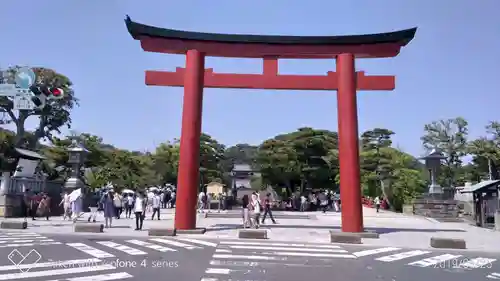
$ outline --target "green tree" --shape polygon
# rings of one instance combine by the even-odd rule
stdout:
[[[153,169],[157,175],[159,175],[161,183],[164,184],[170,183],[171,184],[176,184],[177,180],[178,167],[179,155],[179,144],[177,143],[166,142],[160,144],[152,155]]]
[[[224,173],[222,163],[224,159],[225,146],[209,135],[202,132],[200,139],[200,172],[201,180],[202,184],[206,184],[210,182],[215,181],[222,182],[224,177]]]
[[[394,132],[388,129],[380,128],[374,128],[374,129],[363,132],[361,136],[361,165],[362,169],[361,174],[365,189],[364,193],[369,196],[377,196],[381,193],[388,199],[391,195],[391,189],[386,185],[394,168],[391,166],[392,150],[385,149],[392,145],[391,137],[394,135]]]
[[[468,122],[461,117],[456,117],[458,118],[435,121],[424,126],[424,134],[421,139],[425,148],[429,151],[436,149],[440,150],[446,157],[443,172],[443,177],[441,177],[441,182],[445,185],[452,187],[459,183],[457,181],[457,171],[462,167],[462,157],[466,155],[468,144],[467,140],[468,136]]]
[[[260,169],[264,181],[269,184],[277,186],[284,186],[291,190],[302,190],[305,188],[333,188],[336,168],[338,164],[331,161],[337,159],[332,157],[332,151],[338,150],[338,137],[337,133],[326,130],[319,130],[305,127],[307,128],[300,128],[294,132],[277,136],[272,139],[265,141],[259,148],[257,155],[257,163]]]

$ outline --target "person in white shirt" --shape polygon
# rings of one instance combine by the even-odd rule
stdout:
[[[126,218],[131,218],[131,216],[132,210],[134,206],[134,202],[135,200],[133,195],[131,194],[129,194],[126,199],[126,207],[125,205]]]
[[[154,196],[152,198],[152,211],[153,209],[151,220],[155,220],[154,219],[155,214],[157,214],[157,219],[160,220],[160,211],[161,201],[161,197],[158,192],[155,192]]]
[[[63,205],[64,212],[63,216],[63,220],[66,220],[66,218],[71,218],[71,208],[70,197],[68,193],[69,192],[65,192],[62,200],[59,205]]]
[[[252,199],[251,204],[253,216],[253,224],[255,228],[259,228],[260,224],[260,214],[262,207],[261,209],[260,199],[258,194],[254,193],[253,195],[252,193]]]
[[[113,202],[115,209],[115,214],[117,219],[120,219],[120,217],[123,211],[122,198],[122,197],[119,193],[115,193],[113,198]]]
[[[134,230],[142,230],[143,223],[146,209],[146,198],[145,198],[143,193],[139,193],[136,198],[134,204],[134,209],[136,224],[136,229]]]
[[[205,193],[202,191],[201,191],[198,196],[198,212],[203,213],[205,205],[206,197]]]

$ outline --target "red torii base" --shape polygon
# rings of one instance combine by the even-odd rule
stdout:
[[[175,220],[175,229],[196,229],[196,205],[199,180],[199,154],[202,116],[203,88],[233,88],[313,90],[337,90],[340,179],[342,207],[342,232],[363,232],[363,224],[360,181],[357,106],[356,90],[393,90],[395,86],[395,76],[365,76],[364,72],[355,72],[355,57],[392,57],[398,54],[401,47],[407,44],[414,36],[416,29],[412,29],[390,33],[369,35],[325,37],[272,36],[211,34],[177,31],[148,26],[133,22],[128,17],[126,23],[130,34],[136,39],[140,40],[144,51],[179,54],[186,54],[186,68],[177,68],[176,72],[156,71],[146,71],[146,85],[184,87],[182,126],[178,179],[177,206]],[[264,61],[263,74],[220,74],[204,68],[206,55],[217,56],[262,58]],[[278,75],[278,58],[336,58],[336,72],[329,72],[325,75]]]

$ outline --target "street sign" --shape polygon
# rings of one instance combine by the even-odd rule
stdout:
[[[36,76],[34,72],[31,68],[26,67],[22,67],[16,71],[15,78],[15,82],[18,87],[22,89],[29,89],[29,87],[35,83]]]
[[[27,95],[31,96],[32,94],[30,90],[24,89],[20,89],[15,87],[11,87],[9,86],[14,84],[0,84],[0,97],[12,97],[22,95]]]
[[[15,110],[33,110],[35,109],[35,105],[31,100],[29,96],[23,96],[25,95],[21,96],[15,96],[13,101],[14,109]]]

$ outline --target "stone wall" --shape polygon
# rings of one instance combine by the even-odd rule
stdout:
[[[414,214],[423,216],[431,218],[458,218],[459,213],[458,202],[459,201],[443,199],[436,198],[432,196],[425,196],[414,200],[413,203]]]

